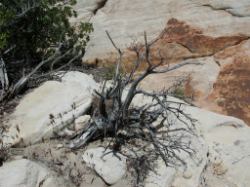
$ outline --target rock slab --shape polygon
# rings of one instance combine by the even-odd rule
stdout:
[[[21,100],[13,113],[9,118],[5,125],[9,128],[3,140],[5,144],[13,145],[18,143],[26,145],[28,144],[32,144],[43,139],[50,138],[70,123],[72,123],[75,118],[85,113],[90,106],[92,101],[92,92],[98,86],[91,76],[78,72],[70,72],[62,74],[61,82],[55,81],[48,81],[43,84],[26,95]]]
[[[88,149],[84,154],[82,158],[87,165],[96,171],[97,174],[107,183],[111,185],[116,183],[117,182],[125,175],[126,171],[126,158],[122,155],[120,154],[114,155],[112,151],[108,149],[107,148],[106,152],[104,148],[97,148],[93,149]]]
[[[50,171],[45,167],[34,162],[24,159],[20,159],[22,160],[17,160],[5,163],[4,164],[0,169],[0,187],[74,187],[74,185],[69,183],[63,179],[59,177],[57,177],[54,173]]]

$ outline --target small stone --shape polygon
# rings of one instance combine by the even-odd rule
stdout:
[[[75,186],[69,183],[69,182],[62,178],[57,176],[56,174],[44,165],[40,163],[36,163],[36,162],[25,159],[22,159],[18,160],[14,160],[9,162],[5,162],[3,166],[1,167],[0,168],[0,186],[3,187],[35,187],[33,186],[39,187],[37,186],[46,187],[73,187]]]
[[[67,128],[64,129],[60,132],[59,132],[56,134],[62,137],[70,137],[74,135],[75,133],[75,131],[71,130],[70,130]]]
[[[221,165],[223,161],[222,160],[220,157],[215,157],[214,164],[219,165],[220,163]]]
[[[107,149],[106,152],[104,148],[96,148],[94,149],[90,149],[86,151],[85,152],[82,158],[85,163],[90,167],[95,170],[95,171],[106,183],[111,185],[116,183],[125,175],[126,171],[126,157],[118,153],[117,152],[115,156],[112,151],[112,150]]]
[[[228,169],[224,163],[222,162],[220,163],[213,163],[213,168],[214,174],[218,175],[222,175],[226,173],[228,170]]]
[[[183,177],[186,179],[188,179],[192,178],[193,175],[191,171],[188,170],[183,173]]]
[[[55,147],[58,149],[59,149],[63,148],[63,144],[59,144]]]
[[[83,129],[87,125],[91,118],[91,116],[89,115],[83,115],[85,116],[81,116],[75,120],[75,123],[74,130],[78,132],[79,131]]]

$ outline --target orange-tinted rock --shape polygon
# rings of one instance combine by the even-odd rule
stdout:
[[[200,103],[200,101],[206,99],[213,89],[213,85],[216,80],[220,70],[220,67],[216,63],[212,57],[205,57],[203,58],[198,58],[185,60],[185,62],[193,62],[201,64],[199,65],[188,65],[171,72],[162,74],[155,74],[148,77],[142,82],[142,86],[144,89],[158,91],[162,90],[164,88],[168,89],[171,85],[182,82],[183,87],[181,88],[187,97],[192,98],[196,101]],[[180,87],[179,83],[177,87]]]
[[[185,47],[192,53],[197,53],[202,56],[211,55],[230,46],[231,46],[235,45],[250,37],[241,35],[237,36],[230,36],[214,37],[203,35],[203,33],[201,29],[191,27],[184,22],[180,21],[176,19],[170,19],[167,24],[167,28],[164,32],[163,30],[163,35],[162,40],[164,40],[164,42],[171,43],[177,43]]]
[[[250,42],[243,42],[246,40],[250,41],[248,36],[238,35],[214,37],[206,35],[202,29],[191,26],[184,22],[176,19],[170,19],[167,24],[166,29],[155,39],[155,43],[151,47],[151,59],[154,64],[159,63],[159,50],[162,56],[166,58],[166,62],[171,63],[177,63],[188,59],[192,60],[197,59],[201,59],[203,66],[201,73],[199,67],[185,67],[172,73],[165,75],[155,75],[148,78],[142,85],[145,89],[158,90],[168,87],[173,83],[175,78],[169,78],[171,75],[176,77],[191,74],[185,86],[184,90],[187,96],[193,97],[198,105],[212,110],[243,119],[250,124],[250,51]],[[136,58],[136,54],[132,51],[132,47],[128,47],[124,52],[123,59],[123,66],[126,71],[130,71]],[[104,58],[97,60],[99,66],[108,66],[115,63],[117,59],[117,54],[113,52],[108,54]],[[135,45],[141,47],[141,51],[145,51],[142,43]],[[144,69],[148,64],[142,63],[140,70]],[[151,83],[150,86],[146,84]],[[209,63],[209,65],[204,64]]]
[[[153,75],[149,77],[143,82],[142,87],[145,89],[158,91],[164,88],[168,88],[172,84],[182,77],[187,77],[187,80],[184,86],[185,95],[194,99],[195,104],[201,107],[220,113],[237,117],[243,120],[250,125],[250,39],[238,45],[233,46],[221,51],[210,57],[189,59],[190,60],[200,62],[202,66],[194,66],[190,65],[167,74],[157,75]]]
[[[194,99],[197,98],[203,97],[206,94],[202,93],[204,92],[203,90],[199,90],[195,89],[194,88],[192,84],[192,78],[193,80],[192,76],[189,76],[184,85],[184,93],[186,97]]]
[[[153,63],[159,63],[159,50],[161,55],[166,58],[166,62],[171,63],[175,63],[185,59],[208,56],[212,55],[228,47],[236,45],[245,40],[249,38],[248,36],[239,35],[231,36],[213,37],[204,35],[202,30],[198,28],[195,28],[183,22],[173,18],[168,21],[166,28],[155,40],[154,44],[151,47],[151,55]],[[123,60],[125,69],[130,69],[133,65],[136,55],[129,46],[128,48],[124,50]],[[93,62],[89,61],[88,63],[92,64],[98,62],[97,64],[101,66],[107,66],[116,62],[117,58],[117,53],[111,52],[101,59],[96,60]],[[140,69],[144,69],[143,68],[146,64],[142,65]],[[145,44],[138,44],[136,46],[142,46]],[[144,50],[143,46],[141,50]]]
[[[225,65],[223,65],[217,80],[214,85],[214,89],[212,93],[209,98],[221,112],[230,115],[237,117],[246,121],[250,126],[250,41],[240,45],[236,46],[228,49],[216,55],[217,60]]]

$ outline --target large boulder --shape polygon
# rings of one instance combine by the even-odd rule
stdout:
[[[9,162],[4,163],[4,164],[0,169],[0,187],[73,187],[75,186],[71,183],[59,177],[54,173],[44,166],[31,161],[24,159],[20,159],[22,160],[16,160]]]
[[[43,139],[50,138],[55,134],[68,125],[77,117],[85,113],[90,106],[92,101],[92,92],[98,86],[91,76],[78,72],[69,72],[61,76],[61,81],[48,81],[43,84],[26,95],[21,100],[13,113],[9,117],[5,125],[9,128],[8,129],[4,137],[3,142],[11,145],[19,143],[25,145],[34,143]]]
[[[189,143],[190,141],[190,148],[194,150],[194,153],[192,157],[188,156],[183,152],[178,153],[179,158],[185,161],[186,165],[177,165],[174,167],[165,167],[163,160],[158,160],[156,172],[150,172],[145,182],[145,187],[166,187],[170,186],[179,187],[195,187],[206,186],[211,187],[216,186],[220,186],[224,187],[229,186],[235,186],[244,187],[250,185],[250,174],[246,170],[244,166],[248,166],[250,163],[250,136],[249,138],[250,128],[241,120],[233,117],[221,115],[191,106],[180,100],[169,96],[170,106],[178,108],[180,106],[174,103],[180,102],[183,103],[180,109],[184,111],[188,116],[196,120],[195,127],[195,136],[186,136]],[[148,97],[138,95],[134,100],[134,105],[139,106],[152,102]],[[170,116],[169,119],[175,121],[175,127],[179,128],[179,121],[174,116]],[[189,120],[184,118],[182,119],[189,123]]]
[[[167,88],[180,79],[186,79],[187,81],[183,87],[183,91],[187,97],[192,97],[197,105],[203,108],[228,115],[234,116],[243,120],[248,124],[250,124],[250,101],[249,97],[250,93],[250,81],[249,77],[250,69],[250,40],[249,40],[228,48],[217,53],[211,57],[204,57],[185,60],[191,62],[197,62],[201,64],[200,66],[191,65],[183,67],[173,72],[165,74],[152,75],[145,79],[141,86],[145,89],[151,91],[153,90],[158,91],[164,88]]]
[[[245,121],[250,125],[250,103],[249,99],[250,91],[250,80],[249,75],[250,59],[249,54],[250,20],[250,1],[246,0],[237,0],[239,1],[227,0],[223,1],[219,0],[144,0],[143,3],[139,0],[134,0],[132,4],[127,0],[107,0],[103,7],[99,7],[98,11],[88,20],[93,23],[94,29],[87,47],[83,61],[100,65],[109,65],[114,63],[117,58],[117,53],[105,33],[106,29],[108,31],[119,48],[125,51],[123,56],[124,60],[124,67],[130,69],[135,55],[130,49],[131,44],[138,43],[143,44],[143,32],[146,30],[149,40],[159,39],[151,48],[153,60],[157,60],[158,49],[160,49],[162,54],[168,58],[170,63],[176,63],[186,60],[200,61],[203,66],[195,67],[185,68],[172,73],[176,77],[183,77],[183,71],[187,76],[187,81],[185,84],[185,95],[191,95],[195,100],[197,105],[227,115],[232,115]],[[155,75],[149,80],[145,80],[146,87],[149,84],[151,90],[163,89],[173,83],[173,77],[168,74]],[[80,17],[84,17],[85,13],[82,13],[82,9],[89,6],[89,3],[80,1],[76,7]],[[91,1],[93,7],[98,7],[98,1]]]
[[[143,42],[143,32],[147,31],[148,37],[152,39],[157,37],[165,27],[167,22],[173,18],[177,19],[186,23],[194,28],[200,28],[204,34],[203,40],[192,40],[192,33],[190,32],[187,36],[186,40],[190,40],[193,46],[193,47],[199,43],[203,46],[208,46],[215,49],[232,39],[226,36],[231,36],[242,34],[249,36],[249,22],[250,24],[249,9],[250,5],[249,1],[244,0],[240,0],[236,2],[231,1],[209,0],[202,1],[196,0],[182,0],[178,1],[172,0],[146,0],[142,2],[139,0],[134,0],[132,5],[128,0],[108,0],[105,5],[90,19],[94,26],[95,30],[91,37],[90,43],[88,44],[87,53],[84,58],[86,60],[94,60],[97,58],[101,59],[108,55],[106,54],[114,51],[113,47],[106,36],[105,31],[108,30],[121,49],[127,48],[135,39],[139,42]],[[81,10],[90,3],[80,1],[76,7],[76,9],[81,17]],[[180,31],[179,34],[187,34],[180,29],[179,22],[175,23],[176,32]],[[212,40],[212,37],[220,37],[225,35],[226,37],[223,39]],[[171,38],[173,43],[176,35],[172,35]],[[97,1],[93,1],[93,4],[98,4]],[[212,45],[216,43],[220,45]]]

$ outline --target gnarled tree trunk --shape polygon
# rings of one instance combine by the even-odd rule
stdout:
[[[150,54],[150,48],[153,43],[148,43],[146,33],[144,35],[145,42],[144,49],[136,46],[133,49],[137,56],[134,64],[134,68],[129,75],[124,76],[121,74],[122,52],[115,44],[108,32],[107,35],[119,55],[117,62],[115,75],[112,82],[112,86],[108,88],[105,83],[101,92],[96,91],[97,98],[99,98],[99,106],[96,107],[93,115],[92,120],[87,128],[83,130],[83,133],[69,144],[69,147],[75,149],[81,147],[94,140],[102,137],[109,133],[115,137],[119,135],[119,131],[130,131],[136,129],[142,132],[138,134],[134,133],[136,137],[145,136],[149,138],[152,135],[144,131],[151,131],[153,129],[152,124],[158,117],[168,112],[171,112],[179,118],[179,115],[187,116],[177,109],[172,110],[168,105],[167,97],[165,92],[158,94],[154,93],[152,94],[139,89],[138,86],[146,77],[152,74],[166,73],[187,65],[194,64],[200,64],[195,62],[183,62],[178,64],[170,65],[166,61],[161,55],[160,50],[159,53],[160,60],[157,64],[153,64]],[[156,103],[139,108],[131,107],[131,104],[134,98],[138,94],[142,94],[152,98]],[[135,78],[135,73],[141,63],[147,63],[147,68],[142,74]],[[126,97],[122,100],[122,95],[126,88],[128,88]],[[109,108],[109,113],[107,110],[107,103],[112,100],[112,104]],[[168,66],[159,69],[160,65],[168,64]]]

